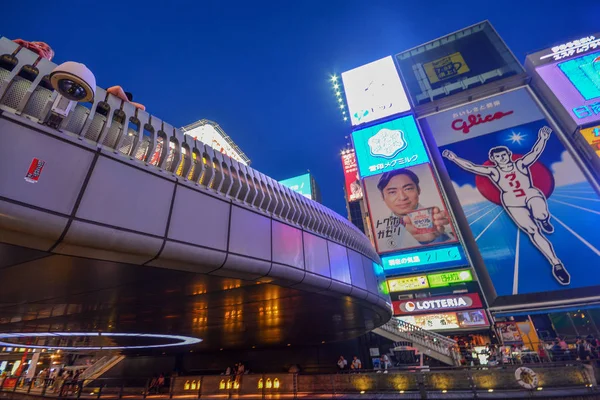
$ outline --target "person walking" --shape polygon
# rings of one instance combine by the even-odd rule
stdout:
[[[341,355],[337,362],[338,370],[341,372],[345,371],[347,368],[348,363],[346,359],[342,356]]]

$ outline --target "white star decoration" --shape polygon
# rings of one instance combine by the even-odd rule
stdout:
[[[513,130],[507,140],[507,141],[511,141],[513,143],[521,144],[521,143],[525,138],[528,135],[524,135],[519,132],[514,132]]]

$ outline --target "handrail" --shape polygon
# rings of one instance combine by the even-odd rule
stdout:
[[[408,323],[404,321],[392,319],[380,327],[382,329],[407,339],[407,340],[425,347],[452,358],[455,361],[460,359],[454,348],[456,345],[456,341],[433,332],[427,331],[414,325]]]
[[[150,165],[172,174],[181,180],[193,183],[205,190],[216,192],[235,202],[240,202],[268,216],[278,218],[352,249],[380,264],[380,259],[366,236],[346,218],[280,184],[271,178],[224,155],[160,119],[121,100],[98,87],[91,109],[79,103],[65,118],[57,131],[94,143],[99,147],[113,150],[116,155]],[[10,55],[19,62],[10,70],[0,68],[0,110],[27,118],[40,123],[45,123],[57,93],[43,81],[56,66],[27,49],[21,47],[3,36],[0,40],[0,55]],[[21,69],[36,60],[37,75],[31,82],[19,76]],[[16,84],[25,86],[11,92],[11,96],[5,96]]]

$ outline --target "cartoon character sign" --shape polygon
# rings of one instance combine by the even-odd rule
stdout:
[[[555,231],[550,221],[550,217],[546,196],[533,184],[530,167],[539,159],[552,132],[549,127],[543,126],[538,133],[538,138],[533,147],[527,154],[521,157],[515,157],[507,146],[495,146],[489,150],[489,159],[493,164],[493,166],[475,164],[459,157],[450,150],[444,150],[442,155],[463,169],[474,174],[486,177],[491,180],[500,192],[501,204],[506,212],[519,228],[527,234],[534,245],[544,256],[552,266],[552,273],[555,279],[562,285],[570,285],[570,276],[561,261],[557,256],[551,243],[544,234],[551,234]]]
[[[600,285],[600,236],[596,234],[600,221],[600,197],[585,175],[580,165],[561,141],[560,133],[552,130],[540,109],[527,89],[519,89],[464,105],[448,111],[427,117],[424,122],[440,149],[446,169],[451,180],[480,253],[498,296],[547,292],[562,289],[573,289]],[[473,121],[467,132],[455,128],[457,119]],[[502,115],[501,118],[487,118],[491,115]]]

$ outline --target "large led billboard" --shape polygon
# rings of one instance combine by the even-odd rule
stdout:
[[[341,75],[352,124],[354,126],[374,121],[410,110],[410,105],[402,84],[392,57],[389,56],[343,73]]]
[[[429,163],[406,168],[393,170],[377,176],[370,176],[364,179],[364,185],[375,244],[379,253],[389,253],[412,249],[418,249],[456,242],[457,238],[444,202]]]
[[[600,121],[600,45],[599,50],[585,53],[577,57],[562,61],[558,61],[537,67],[536,72],[554,94],[576,124],[582,126]]]
[[[310,199],[312,199],[311,177],[310,173],[309,173],[295,177],[279,181],[279,183],[300,194]]]
[[[181,128],[184,133],[222,153],[235,160],[245,165],[248,165],[250,160],[230,138],[217,123],[204,119]]]
[[[596,234],[600,221],[600,199],[575,160],[562,143],[558,133],[553,131],[527,88],[521,88],[426,117],[423,126],[430,131],[442,154],[444,163],[498,297],[536,293],[537,301],[552,301],[548,294],[558,290],[580,288],[600,285],[600,236]],[[581,296],[581,290],[571,290],[570,295]]]
[[[503,42],[491,25],[487,21],[463,29],[396,55],[396,58],[405,87],[414,106],[427,103],[444,98],[480,85],[521,73],[523,69]]]
[[[352,136],[359,168],[359,173],[362,178],[394,170],[424,163],[430,161],[413,116],[409,115],[367,128],[352,132]]]
[[[360,200],[363,198],[363,190],[360,181],[355,151],[353,149],[350,149],[342,151],[342,162],[346,193],[348,202],[352,202]]]

